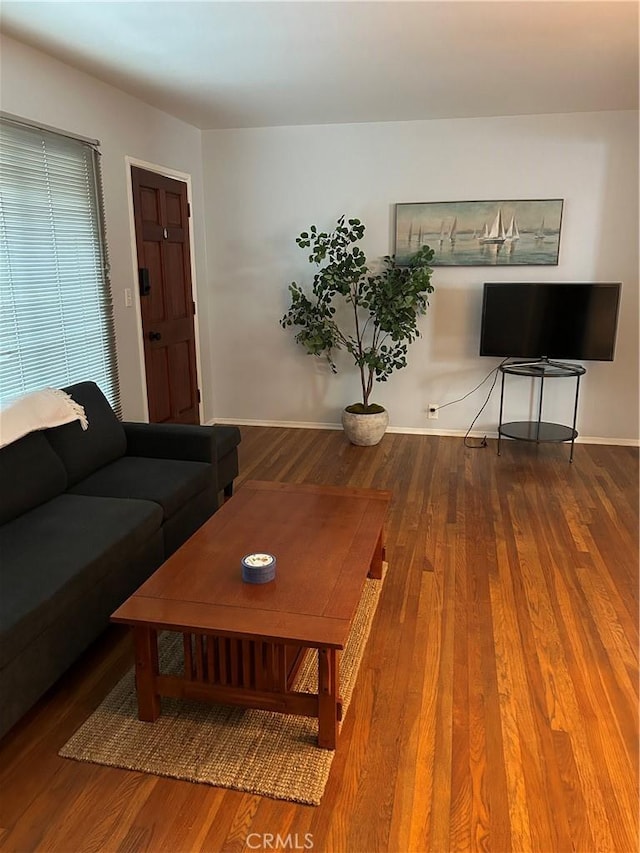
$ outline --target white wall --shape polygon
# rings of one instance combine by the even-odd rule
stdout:
[[[636,112],[602,113],[216,131],[203,132],[205,195],[215,416],[231,420],[337,424],[343,406],[359,398],[357,375],[346,359],[345,370],[336,377],[294,343],[292,330],[281,330],[278,321],[288,306],[288,282],[311,282],[312,268],[293,240],[310,223],[329,229],[341,213],[360,218],[368,228],[362,245],[370,259],[392,251],[395,202],[489,199],[565,198],[559,266],[435,268],[433,279],[436,289],[427,318],[421,320],[422,337],[410,349],[409,366],[375,389],[374,400],[389,408],[392,428],[466,430],[486,397],[483,389],[461,403],[441,410],[438,422],[426,418],[427,403],[454,400],[472,389],[498,361],[477,356],[483,281],[623,281],[623,295],[615,362],[590,363],[582,384],[578,426],[582,436],[624,441],[638,438],[638,117]],[[544,419],[570,423],[573,381],[547,382]],[[510,380],[507,419],[527,419],[536,404],[529,380]],[[474,431],[496,431],[499,396],[497,389]]]
[[[12,39],[2,37],[1,108],[12,114],[101,140],[106,213],[124,414],[130,419],[144,419],[144,393],[136,308],[124,308],[124,288],[136,288],[132,259],[125,156],[191,175],[204,418],[338,424],[342,406],[359,398],[357,377],[348,360],[337,378],[295,345],[291,331],[283,331],[277,322],[287,308],[287,284],[292,280],[309,283],[311,268],[293,238],[312,222],[328,229],[342,212],[362,218],[368,229],[363,246],[372,259],[393,249],[394,203],[404,201],[563,197],[565,201],[559,267],[435,268],[436,289],[428,316],[421,321],[423,336],[410,350],[409,367],[376,388],[376,399],[390,409],[392,428],[466,430],[484,398],[482,390],[460,404],[443,409],[437,422],[426,420],[426,404],[454,399],[472,389],[496,362],[477,357],[481,292],[484,280],[623,281],[623,300],[616,360],[612,363],[590,363],[583,384],[578,425],[583,436],[633,440],[638,437],[638,113],[610,113],[201,132],[194,128]],[[546,417],[552,421],[568,418],[566,383],[548,383]],[[534,402],[526,381],[509,394],[510,417],[527,417]],[[492,432],[498,419],[496,393],[475,428]]]
[[[199,312],[206,320],[201,324],[200,337],[203,374],[200,378],[206,418],[211,417],[211,388],[206,277],[206,263],[203,212],[201,134],[199,130],[165,114],[118,90],[7,37],[1,37],[2,71],[0,86],[0,103],[3,110],[30,120],[101,141],[106,226],[110,257],[119,368],[124,417],[133,420],[145,420],[143,367],[140,362],[138,307],[125,308],[124,288],[137,289],[132,258],[126,156],[152,164],[191,175],[193,192],[192,206],[195,247],[196,282]]]

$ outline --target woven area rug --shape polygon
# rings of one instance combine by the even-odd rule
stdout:
[[[133,667],[58,754],[63,757],[213,785],[318,806],[328,778],[334,752],[316,747],[317,719],[163,698],[161,715],[154,724],[138,721]],[[382,581],[367,579],[363,594],[341,662],[341,689],[344,715],[348,707],[382,587]],[[161,672],[180,672],[182,665],[182,635],[164,633],[159,642]],[[297,676],[295,689],[304,692],[317,692],[317,652],[309,651]]]

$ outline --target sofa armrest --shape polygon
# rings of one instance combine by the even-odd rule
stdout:
[[[216,444],[213,427],[209,426],[177,424],[159,424],[123,422],[127,443],[127,455],[134,456],[204,462],[216,465],[217,459]]]

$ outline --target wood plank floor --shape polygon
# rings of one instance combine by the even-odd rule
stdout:
[[[638,451],[632,448],[578,445],[571,465],[566,446],[506,442],[500,458],[492,441],[486,449],[467,450],[459,438],[388,434],[377,448],[350,447],[341,432],[251,427],[242,430],[240,487],[245,478],[386,488],[394,491],[387,533],[389,572],[322,805],[312,808],[199,785],[63,760],[56,753],[132,662],[127,634],[114,626],[0,744],[0,849],[7,851],[168,851],[314,850],[365,853],[388,851],[601,852],[632,853],[638,849]]]

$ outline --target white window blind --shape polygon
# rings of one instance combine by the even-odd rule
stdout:
[[[22,394],[48,386],[61,387],[89,379],[96,382],[119,415],[120,411],[112,306],[102,219],[102,204],[98,153],[93,144],[0,117],[0,405]]]

